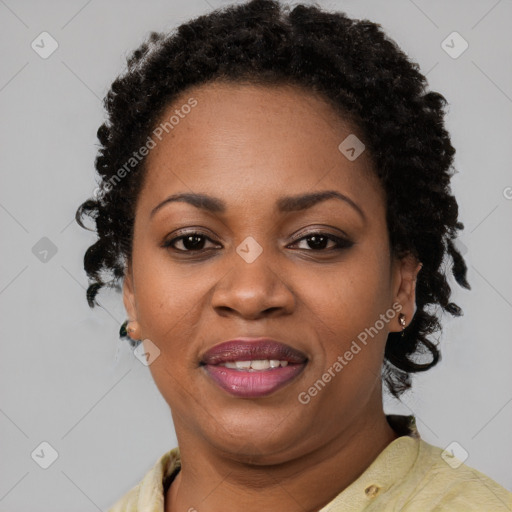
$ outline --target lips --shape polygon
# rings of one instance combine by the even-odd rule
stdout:
[[[202,363],[210,365],[215,365],[227,362],[254,360],[271,360],[288,361],[289,363],[296,364],[304,363],[307,359],[303,353],[283,343],[266,338],[253,339],[247,338],[239,338],[239,339],[228,341],[215,346],[206,352],[202,358]]]
[[[203,354],[200,364],[208,376],[212,378],[213,382],[225,391],[234,396],[244,398],[254,398],[269,395],[287,384],[302,372],[307,363],[307,358],[304,353],[281,342],[267,338],[241,338],[218,344]]]

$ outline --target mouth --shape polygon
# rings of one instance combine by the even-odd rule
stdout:
[[[229,394],[241,398],[255,398],[270,395],[296,378],[304,369],[308,361],[305,354],[283,343],[266,338],[241,338],[216,345],[202,356],[200,365],[213,382]]]

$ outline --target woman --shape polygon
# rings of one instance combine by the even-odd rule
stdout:
[[[97,131],[101,146],[95,165],[102,179],[97,197],[84,203],[77,213],[78,222],[87,214],[95,220],[99,240],[85,254],[85,268],[91,280],[87,295],[91,307],[100,288],[123,278],[123,297],[129,320],[121,329],[148,364],[158,388],[170,406],[179,446],[163,455],[144,479],[113,506],[112,511],[188,511],[509,510],[512,495],[492,480],[421,439],[411,417],[385,415],[382,404],[382,381],[396,398],[411,385],[409,374],[434,367],[441,355],[431,335],[441,328],[432,306],[458,316],[462,310],[449,300],[451,292],[442,262],[451,257],[456,282],[467,289],[465,262],[452,242],[463,227],[449,185],[454,150],[443,124],[445,97],[426,90],[426,79],[376,24],[300,5],[290,11],[271,0],[255,0],[189,21],[171,35],[153,34],[129,59],[127,72],[114,81],[105,103],[109,118]]]

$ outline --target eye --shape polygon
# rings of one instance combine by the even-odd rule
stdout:
[[[299,249],[305,249],[310,251],[325,252],[346,249],[354,245],[350,240],[336,236],[330,233],[318,232],[313,232],[294,241],[292,246],[302,243],[308,245],[305,247],[299,247]],[[198,253],[208,249],[206,245],[209,241],[213,246],[209,248],[219,247],[220,246],[203,233],[197,232],[191,232],[186,234],[173,238],[164,242],[162,246],[166,248],[171,248],[178,252],[187,253],[194,252]]]
[[[187,234],[179,236],[164,242],[162,247],[170,247],[174,249],[179,252],[199,252],[205,249],[205,245],[206,241],[214,242],[210,238],[203,234],[198,232],[192,232]],[[177,247],[176,244],[181,244],[181,247]]]
[[[319,232],[312,232],[294,242],[293,245],[304,242],[310,246],[308,247],[299,247],[300,249],[304,249],[312,251],[321,251],[325,252],[333,250],[337,250],[346,249],[352,246],[354,244],[350,240],[333,235],[329,233]],[[327,248],[329,242],[331,242],[335,245]]]

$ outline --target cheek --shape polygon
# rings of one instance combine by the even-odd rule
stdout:
[[[322,276],[322,286],[316,279],[316,286],[311,282],[308,288],[313,291],[309,293],[309,306],[315,309],[332,328],[334,332],[356,334],[362,329],[374,323],[389,306],[390,284],[387,258],[382,256],[387,252],[366,249],[362,247],[353,253],[350,258],[339,265],[331,272]]]
[[[191,346],[190,340],[198,339],[196,329],[208,288],[188,269],[159,262],[159,258],[149,256],[139,260],[141,264],[134,268],[137,305],[137,314],[142,336],[154,342],[160,350],[160,357],[149,366],[158,386],[162,382],[166,382],[165,386],[174,386],[173,379],[181,375],[188,369],[187,364],[192,366],[193,354],[190,354]],[[161,389],[162,393],[166,395],[165,390]]]
[[[315,287],[316,292],[309,295],[308,308],[313,309],[311,317],[323,354],[316,369],[316,377],[320,377],[330,369],[336,376],[328,394],[336,395],[338,403],[347,405],[359,400],[363,403],[373,391],[376,382],[379,378],[384,349],[390,325],[381,321],[379,316],[389,309],[389,286],[387,260],[381,256],[386,252],[361,250],[323,280],[323,290]]]
[[[200,302],[200,297],[206,293],[207,288],[201,285],[202,281],[198,275],[197,267],[177,264],[172,262],[164,249],[151,247],[147,241],[146,245],[147,249],[139,248],[138,252],[134,250],[133,260],[138,319],[145,334],[160,338],[162,333],[187,324]]]
[[[389,284],[386,259],[381,257],[378,252],[371,251],[365,254],[359,254],[354,259],[339,267],[323,280],[323,286],[314,288],[315,292],[309,293],[307,306],[311,313],[310,318],[322,352],[315,365],[313,382],[324,377],[329,380],[323,400],[336,402],[338,410],[355,410],[362,404],[366,404],[379,382],[384,349],[390,325],[389,321],[382,323],[381,317],[389,308]],[[317,407],[321,407],[320,400]]]

